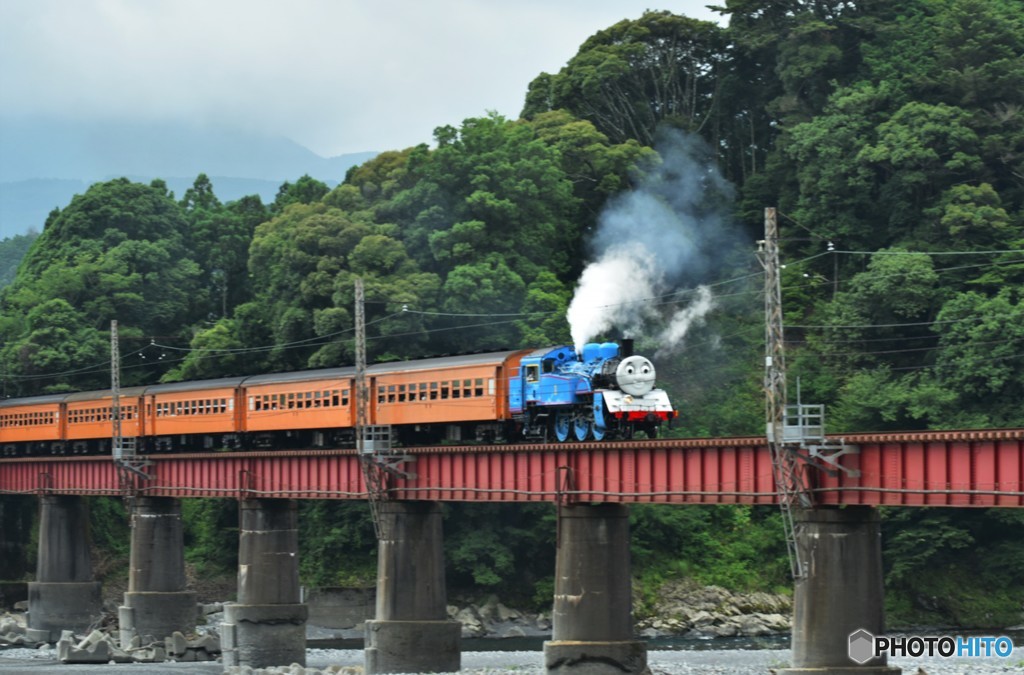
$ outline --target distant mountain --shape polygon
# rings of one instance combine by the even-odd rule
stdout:
[[[280,184],[308,174],[333,186],[342,181],[347,170],[377,155],[375,151],[324,158],[288,139],[269,137],[234,129],[217,129],[188,125],[34,120],[0,121],[0,239],[42,227],[49,210],[66,205],[74,194],[83,192],[93,182],[123,176],[144,182],[161,177],[179,197],[199,173],[206,173],[213,181],[216,194],[224,202],[249,194],[260,194],[264,201],[272,201]]]

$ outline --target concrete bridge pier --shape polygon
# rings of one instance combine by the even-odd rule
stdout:
[[[305,663],[305,627],[309,607],[301,602],[299,583],[297,505],[294,500],[253,499],[240,501],[239,567],[237,603],[225,604],[221,636],[224,666],[247,666],[258,668]]]
[[[841,508],[819,508],[793,511],[798,537],[797,541],[808,575],[795,584],[792,642],[793,667],[776,671],[781,675],[898,675],[902,669],[888,666],[886,658],[870,659],[863,663],[851,659],[851,635],[862,629],[876,636],[884,635],[884,598],[880,527],[877,509],[865,505]],[[863,638],[852,648],[860,661],[871,647]]]
[[[544,659],[547,674],[617,675],[648,672],[646,642],[634,640],[631,604],[631,583],[628,506],[610,504],[560,506],[558,514],[558,542],[556,560],[552,639],[544,644]]]
[[[185,634],[194,630],[197,616],[196,594],[186,590],[184,559],[183,529],[180,501],[176,499],[142,497],[135,500],[131,512],[131,541],[128,591],[124,595],[124,605],[118,608],[121,646],[128,649],[134,636],[139,636],[143,644],[161,641],[178,630]]]
[[[441,672],[459,671],[461,666],[461,623],[447,619],[441,508],[436,502],[382,502],[380,512],[382,536],[379,543],[376,611],[375,620],[366,622],[365,655],[365,672],[369,675],[386,673]]]
[[[92,580],[88,508],[83,496],[45,495],[40,497],[39,539],[36,581],[28,584],[29,607],[27,637],[36,641],[56,642],[64,629],[83,633],[99,618],[102,609],[101,584]]]

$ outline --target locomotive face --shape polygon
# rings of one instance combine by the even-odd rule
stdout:
[[[651,361],[645,357],[634,355],[621,360],[616,371],[616,381],[621,391],[634,396],[642,396],[653,390],[655,383],[655,369]]]

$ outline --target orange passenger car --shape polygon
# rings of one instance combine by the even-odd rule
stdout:
[[[518,368],[519,359],[528,351],[508,351],[493,353],[436,358],[373,366],[367,370],[373,381],[371,396],[374,424],[397,426],[399,437],[407,439],[438,440],[463,441],[478,436],[491,439],[503,436],[505,422],[510,418],[507,391],[510,368]],[[440,425],[428,429],[426,425]]]
[[[64,395],[66,422],[64,438],[73,453],[109,452],[112,430],[113,410],[112,393],[108,390],[73,393]],[[121,429],[123,437],[136,437],[146,434],[143,418],[142,399],[146,387],[131,387],[121,391],[119,399],[121,414]]]
[[[158,385],[146,387],[147,435],[152,436],[156,451],[198,450],[231,447],[237,447],[239,440],[238,435],[243,427],[242,417],[243,413],[241,385],[244,378],[236,377]]]
[[[354,368],[338,368],[254,376],[247,378],[244,383],[245,408],[244,429],[254,447],[270,447],[275,444],[275,432],[285,432],[290,445],[300,446],[304,444],[319,447],[334,445],[345,440],[351,442],[351,429],[355,426]]]
[[[35,397],[29,400],[23,399],[0,400],[0,453],[5,456],[17,455],[19,448],[42,452],[51,452],[53,443],[59,443],[63,436],[61,406],[66,394]]]

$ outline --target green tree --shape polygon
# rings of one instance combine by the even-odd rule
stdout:
[[[653,145],[656,128],[662,121],[692,131],[700,131],[712,116],[716,100],[716,82],[725,49],[722,31],[715,23],[694,20],[665,11],[647,11],[640,19],[622,21],[591,36],[558,75],[541,74],[530,85],[523,116],[528,118],[550,110],[565,109],[592,123],[616,144],[634,139],[647,146]]]
[[[31,232],[24,235],[18,235],[0,240],[0,289],[12,282],[16,274],[19,265],[38,236],[38,232]]]
[[[14,282],[0,292],[0,310],[5,370],[22,378],[19,388],[24,394],[38,391],[40,386],[96,387],[100,373],[89,367],[106,361],[105,333],[112,318],[118,320],[127,341],[144,335],[181,336],[196,317],[193,299],[200,270],[187,251],[187,223],[180,209],[163,188],[119,179],[94,185],[51,218],[20,267]],[[155,371],[151,368],[126,371],[125,384],[154,379]],[[47,375],[66,373],[57,379],[47,379]]]
[[[286,207],[292,204],[310,204],[318,201],[328,194],[329,190],[328,186],[324,183],[311,177],[307,174],[301,177],[293,184],[287,181],[280,186],[274,202],[270,205],[270,212],[275,215],[282,212]]]

